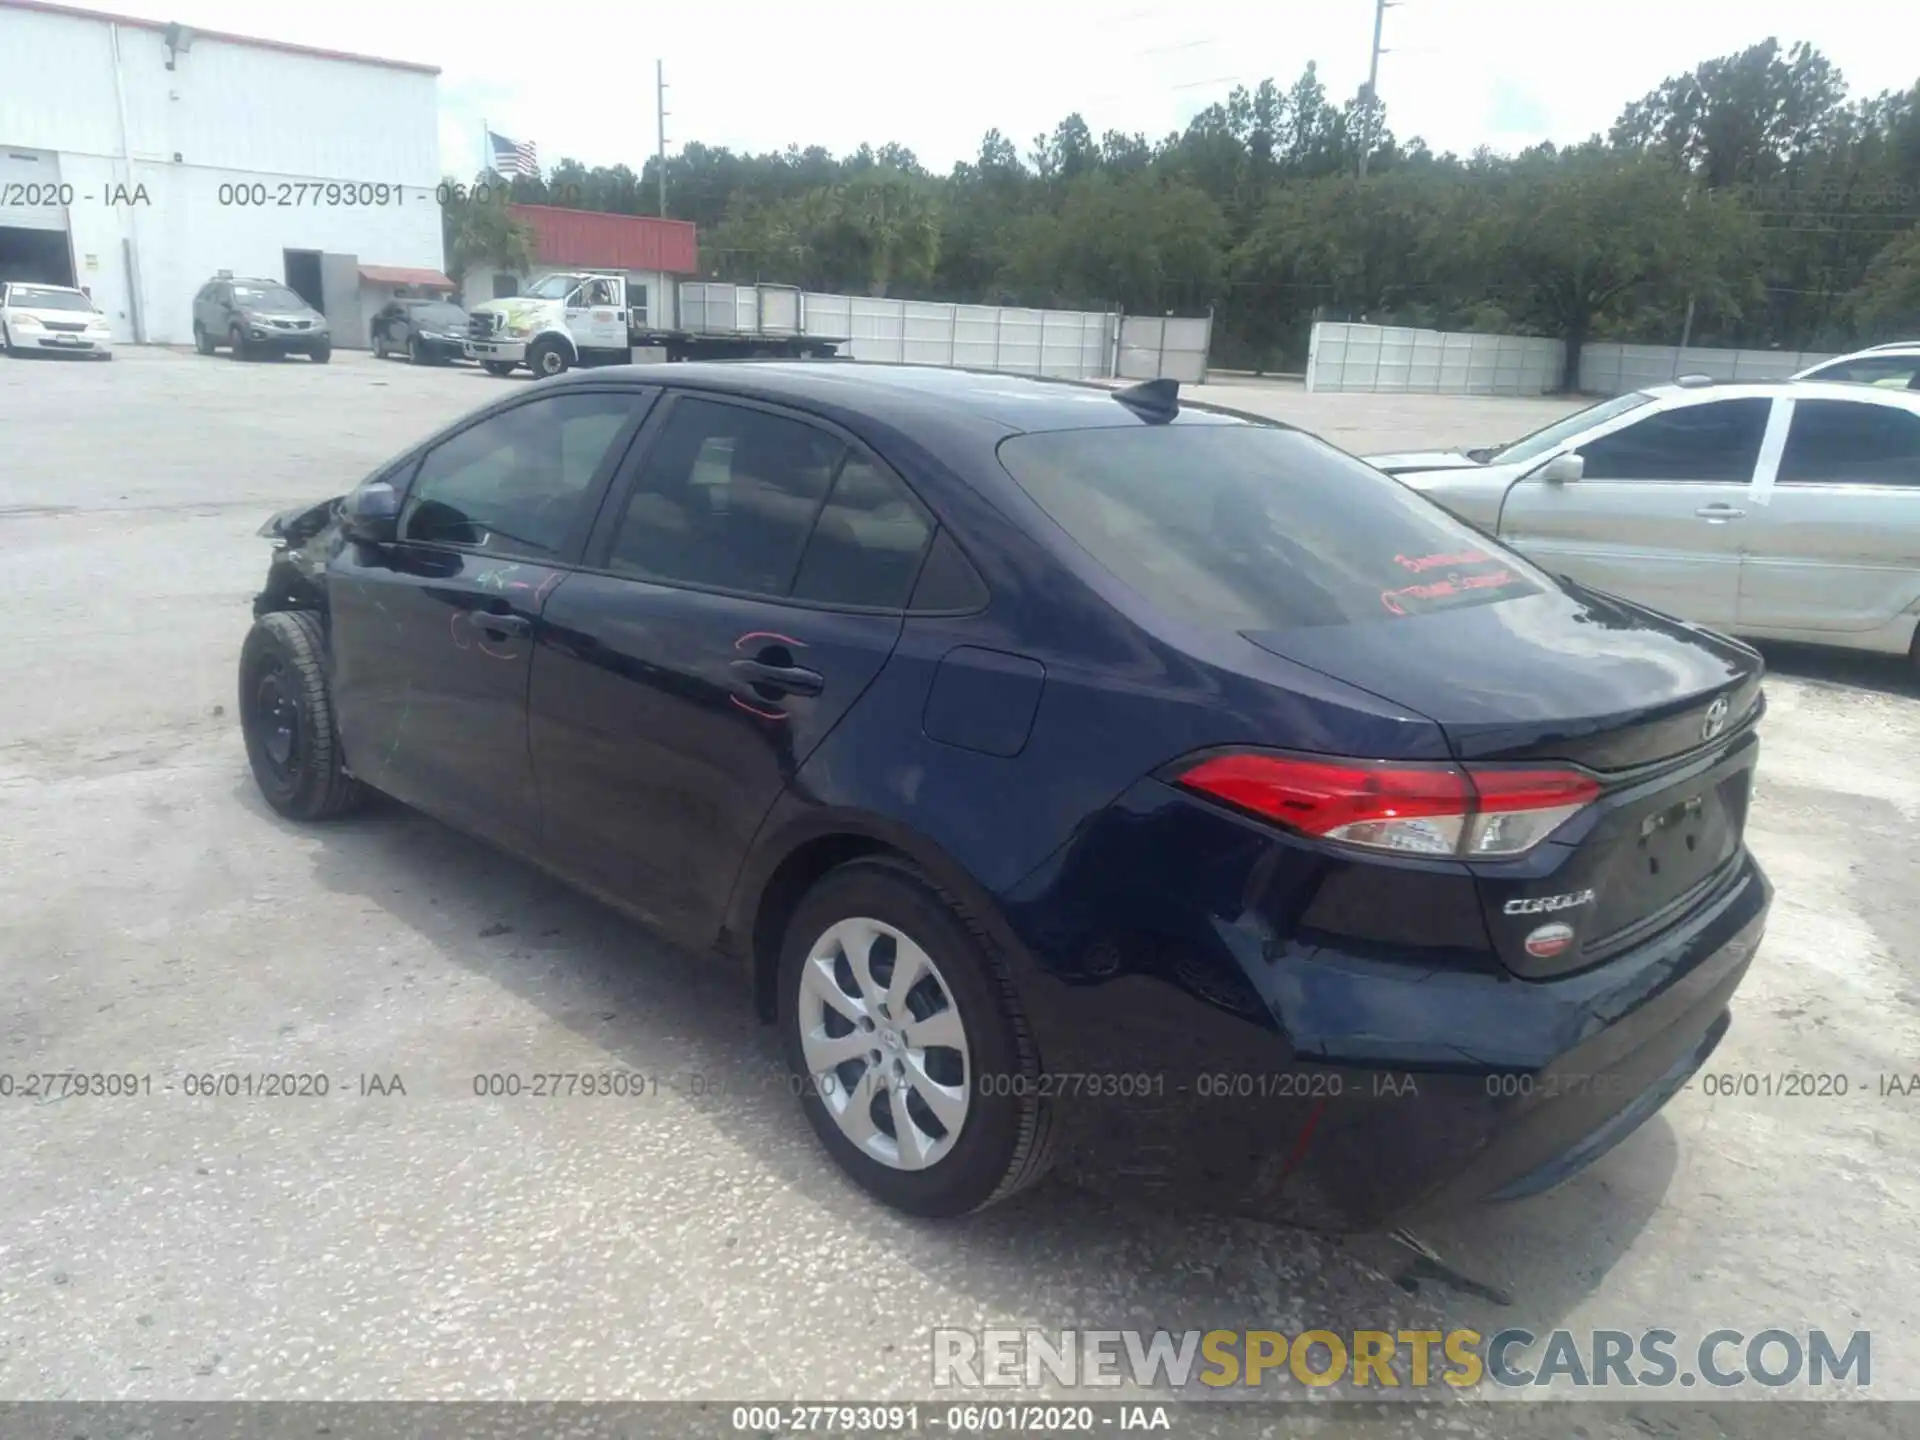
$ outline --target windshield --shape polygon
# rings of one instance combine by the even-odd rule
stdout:
[[[564,299],[577,285],[581,277],[577,275],[563,274],[554,274],[543,278],[523,292],[524,296],[531,298],[550,299]]]
[[[1483,604],[1541,592],[1543,577],[1527,564],[1380,472],[1304,432],[1262,426],[1193,424],[1037,433],[1010,438],[998,449],[1001,462],[1017,482],[1083,550],[1156,606],[1189,622],[1241,631],[1346,624]]]
[[[70,311],[92,311],[94,307],[85,295],[73,290],[15,285],[8,292],[8,304],[12,306]]]
[[[236,281],[231,287],[235,303],[267,310],[286,311],[301,311],[309,308],[307,302],[290,289],[280,286],[243,284]]]
[[[442,302],[416,306],[412,308],[412,314],[417,323],[425,325],[445,325],[460,326],[466,324],[467,314],[458,306]]]
[[[1636,391],[1607,399],[1564,418],[1494,451],[1492,455],[1502,463],[1527,460],[1550,452],[1568,440],[1593,427],[1651,402],[1651,395]]]

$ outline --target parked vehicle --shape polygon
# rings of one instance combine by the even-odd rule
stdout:
[[[547,275],[519,296],[488,301],[472,307],[466,353],[493,374],[504,376],[523,364],[539,376],[556,375],[576,366],[632,363],[635,348],[656,349],[669,361],[832,357],[844,342],[761,328],[716,332],[652,328],[630,302],[627,279],[620,274],[581,272]]]
[[[370,344],[376,359],[403,354],[414,364],[442,363],[463,358],[469,323],[468,312],[448,300],[410,298],[393,300],[377,312],[370,324]]]
[[[332,344],[328,320],[291,289],[280,282],[221,275],[203,285],[194,298],[192,326],[195,346],[200,354],[211,355],[224,345],[237,360],[302,353],[318,364],[330,361]]]
[[[1785,382],[1661,386],[1613,397],[1506,446],[1477,451],[1372,456],[1372,463],[1550,570],[1694,622],[1750,637],[1809,642],[1920,658],[1920,393],[1852,384],[1797,379]]]
[[[526,388],[424,440],[338,499],[274,517],[261,531],[278,542],[240,659],[238,692],[249,761],[268,803],[297,820],[339,815],[376,788],[533,860],[690,945],[739,959],[761,1016],[779,1027],[804,1114],[831,1157],[879,1200],[920,1215],[955,1215],[1010,1195],[1056,1164],[1249,1213],[1339,1228],[1387,1224],[1409,1209],[1528,1194],[1560,1182],[1654,1113],[1716,1046],[1769,911],[1770,887],[1742,842],[1763,704],[1761,659],[1747,647],[1550,576],[1332,446],[1286,425],[1180,403],[1169,380],[1124,390],[919,367],[777,364],[614,369]]]
[[[95,307],[87,294],[77,288],[17,282],[0,283],[0,346],[10,356],[39,352],[86,355],[103,360],[112,360],[112,335],[108,321]]]
[[[1884,388],[1920,391],[1920,343],[1883,345],[1826,361],[1797,373],[1793,378],[1797,380],[1818,380],[1872,385]]]

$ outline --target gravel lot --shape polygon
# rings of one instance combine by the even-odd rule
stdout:
[[[774,1047],[727,978],[517,864],[397,806],[316,830],[282,823],[255,797],[233,713],[234,664],[269,548],[252,533],[273,509],[338,492],[416,435],[523,382],[339,354],[327,368],[128,348],[111,364],[0,362],[0,599],[15,628],[0,660],[0,1070],[150,1074],[150,1095],[0,1103],[0,1399],[867,1398],[929,1395],[931,1327],[1527,1329],[1873,1330],[1873,1397],[1920,1399],[1920,1295],[1913,1283],[1920,1101],[1877,1094],[1878,1076],[1920,1071],[1920,985],[1904,947],[1920,926],[1920,692],[1900,665],[1778,651],[1751,839],[1780,893],[1716,1071],[1835,1071],[1853,1082],[1846,1098],[1709,1098],[1697,1084],[1605,1160],[1555,1194],[1421,1230],[1450,1268],[1510,1295],[1509,1305],[1407,1273],[1411,1254],[1383,1238],[1337,1243],[1275,1228],[1128,1207],[1054,1184],[963,1224],[925,1225],[883,1213],[839,1180],[774,1078]],[[1287,417],[1356,450],[1509,438],[1570,408],[1558,402],[1336,395],[1252,383],[1206,387],[1206,397]],[[661,1078],[646,1099],[477,1100],[476,1072],[596,1070],[620,1064]],[[328,1074],[327,1099],[193,1099],[185,1075],[272,1070]],[[1594,1409],[1588,1435],[1716,1433]],[[1410,1416],[1320,1433],[1430,1433]],[[1890,1407],[1846,1433],[1907,1433]],[[1514,1433],[1476,1408],[1455,1433]]]

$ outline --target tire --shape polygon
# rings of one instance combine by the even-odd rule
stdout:
[[[513,363],[487,360],[482,362],[483,367],[488,374],[503,378],[511,374],[515,367]]]
[[[363,803],[366,789],[345,771],[323,661],[325,639],[319,616],[312,611],[272,612],[257,619],[243,644],[239,669],[239,711],[250,765],[264,798],[277,813],[300,821],[313,821],[347,813]]]
[[[193,326],[194,347],[197,353],[203,356],[212,356],[216,350],[216,342],[196,320]]]
[[[332,348],[329,343],[315,348],[309,352],[309,357],[315,364],[326,364],[330,362]]]
[[[1051,1116],[1039,1093],[1037,1053],[1003,957],[978,922],[913,865],[901,860],[870,858],[852,862],[827,874],[798,904],[783,940],[779,974],[780,1024],[789,1065],[798,1081],[801,1108],[829,1155],[867,1193],[897,1210],[927,1218],[953,1218],[1005,1199],[1043,1176],[1050,1158]],[[919,1049],[919,1110],[910,1110],[912,1161],[902,1165],[897,1106],[886,1073],[914,1075],[912,1035],[954,1037],[953,1021],[931,1028],[950,1009],[958,1015],[957,1045],[924,1042]],[[889,983],[903,954],[901,938],[917,948],[930,968],[908,990],[914,1021],[897,1030],[880,1007],[877,987]],[[863,933],[882,932],[869,949],[872,1002],[847,993]],[[958,1124],[942,1124],[925,1098],[929,1079],[944,1094],[943,1109],[951,1117],[959,1095]],[[875,1048],[827,1067],[833,1057],[871,1041]],[[830,985],[840,1002],[822,1001]],[[983,1085],[988,1076],[1009,1084]]]
[[[535,342],[527,351],[527,364],[536,377],[547,378],[565,373],[571,363],[564,346],[550,338],[543,338]]]
[[[244,332],[239,326],[235,326],[229,332],[228,338],[231,349],[233,359],[237,361],[244,361],[251,358]]]

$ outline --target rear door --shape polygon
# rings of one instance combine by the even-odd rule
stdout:
[[[378,789],[518,850],[537,849],[538,815],[528,751],[526,705],[534,642],[544,606],[583,542],[610,474],[656,391],[633,388],[569,388],[490,413],[428,449],[415,468],[405,497],[397,543],[383,546],[349,545],[331,563],[329,574],[334,700],[350,767]]]
[[[874,679],[894,647],[932,525],[906,485],[850,438],[802,414],[726,400],[681,395],[650,424],[644,451],[612,491],[587,552],[585,567],[549,600],[532,675],[531,740],[551,854],[572,875],[626,899],[672,930],[710,939],[752,836],[784,785]]]
[[[1739,614],[1740,625],[1755,630],[1841,636],[1894,628],[1920,604],[1920,406],[1864,392],[1860,399],[1793,398],[1785,445],[1766,505],[1753,508],[1747,531],[1749,550],[1742,573]]]
[[[1633,421],[1577,448],[1586,470],[1578,482],[1553,483],[1529,475],[1510,489],[1500,519],[1499,537],[1551,571],[1693,621],[1728,628],[1736,623],[1743,538],[1751,510],[1750,490],[1773,402],[1765,398],[1747,397],[1682,403]]]

